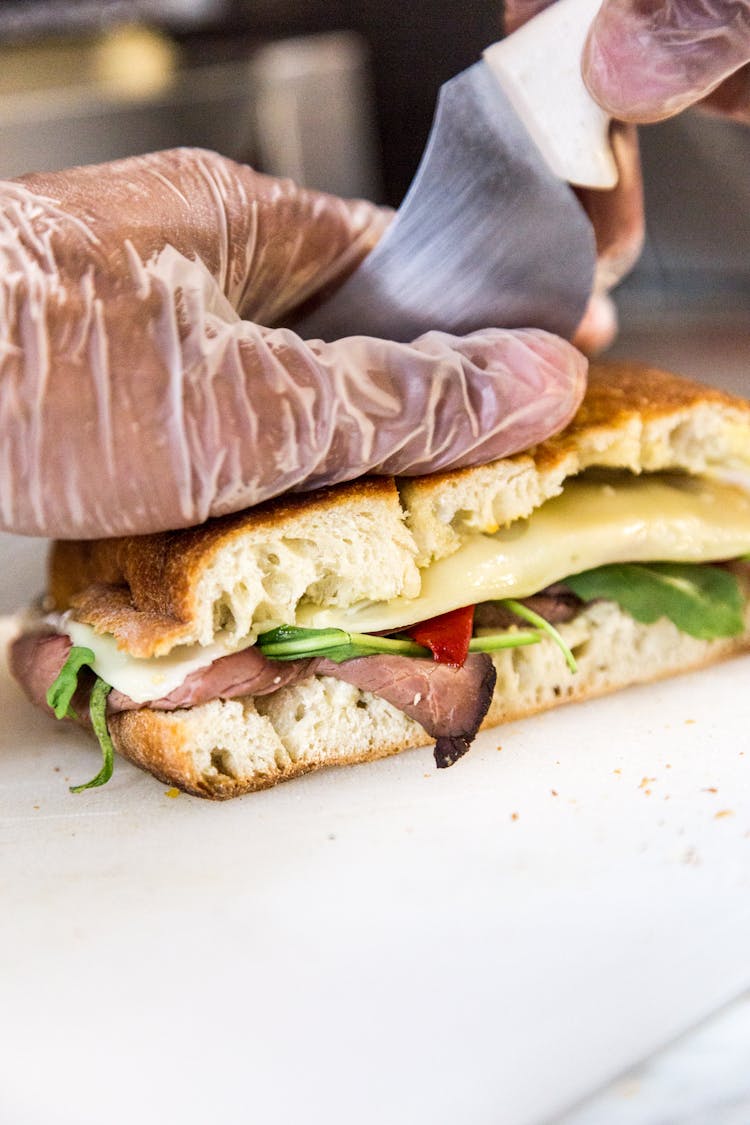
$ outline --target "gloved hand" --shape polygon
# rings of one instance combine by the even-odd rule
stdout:
[[[583,78],[596,100],[620,122],[645,123],[666,119],[699,100],[703,107],[739,120],[750,121],[750,2],[741,0],[605,0],[590,30],[582,62]],[[599,260],[596,291],[575,341],[588,351],[595,351],[608,343],[616,332],[616,316],[606,294],[629,270],[640,253],[644,232],[643,198],[635,130],[625,124],[613,125],[613,146],[620,172],[620,183],[613,192],[582,191],[580,195],[595,227]],[[506,30],[510,33],[554,0],[506,0],[505,17]]]
[[[640,124],[663,120],[702,100],[707,108],[750,123],[750,4],[747,0],[637,0],[604,0],[591,28],[582,60],[583,77],[594,98],[616,119]],[[509,34],[555,0],[505,0],[505,28]]]
[[[642,0],[605,0],[589,34],[583,61],[583,76],[594,97],[615,117],[625,121],[645,123],[663,120],[702,100],[707,108],[750,123],[750,19],[750,3],[746,0]]]
[[[489,329],[461,339],[432,331],[410,345],[359,337],[307,344],[282,325],[302,303],[344,278],[377,241],[390,216],[365,202],[347,202],[257,174],[211,152],[178,150],[65,172],[30,175],[0,186],[0,528],[24,534],[84,538],[175,529],[296,489],[308,489],[357,477],[366,472],[414,474],[478,463],[526,448],[565,425],[583,395],[586,361],[570,344],[542,332]]]

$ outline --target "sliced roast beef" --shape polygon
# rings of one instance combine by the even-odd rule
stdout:
[[[52,713],[46,702],[46,692],[57,677],[67,658],[72,643],[69,637],[46,630],[38,630],[20,635],[10,646],[9,655],[10,671],[32,703]]]
[[[464,666],[458,668],[421,658],[381,654],[357,658],[338,664],[325,660],[316,661],[316,672],[343,680],[383,698],[420,724],[430,736],[436,738],[435,760],[439,769],[451,765],[467,751],[478,730],[491,702],[496,679],[496,672],[489,654],[469,654]]]
[[[192,706],[215,699],[229,699],[241,696],[260,696],[269,694],[312,674],[314,661],[307,659],[285,662],[268,660],[256,646],[251,646],[215,660],[212,664],[189,674],[180,686],[166,696],[146,703],[137,703],[121,692],[111,691],[108,702],[108,709],[111,713],[141,709],[147,705],[150,709],[169,711]]]
[[[336,663],[327,659],[309,659],[284,662],[269,660],[254,645],[190,674],[181,686],[164,698],[140,704],[113,689],[108,696],[108,713],[140,709],[173,710],[217,699],[268,694],[315,674],[336,677],[386,700],[422,725],[430,736],[436,738],[435,759],[439,768],[451,765],[467,751],[489,707],[496,676],[491,659],[485,654],[472,654],[460,669],[419,658],[379,654]],[[48,710],[44,696],[59,673],[71,649],[70,637],[36,630],[19,637],[11,647],[11,670],[32,702]],[[73,701],[75,711],[85,717],[87,694],[84,682]]]

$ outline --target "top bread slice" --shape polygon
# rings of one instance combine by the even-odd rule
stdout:
[[[562,490],[565,480],[591,467],[620,468],[634,473],[676,470],[699,474],[722,468],[750,472],[750,402],[638,363],[592,365],[586,397],[573,422],[559,434],[529,451],[482,466],[408,480],[370,479],[282,499],[184,531],[108,540],[56,542],[50,556],[49,593],[57,611],[72,609],[77,620],[116,637],[121,648],[138,658],[164,654],[178,645],[210,643],[220,628],[229,638],[253,635],[281,622],[294,622],[298,604],[345,607],[364,601],[417,596],[420,588],[420,568],[457,550],[466,534],[491,531],[527,515]]]

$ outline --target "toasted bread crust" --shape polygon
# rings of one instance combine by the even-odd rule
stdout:
[[[57,610],[73,609],[78,620],[92,626],[97,632],[113,634],[121,647],[135,656],[148,657],[170,651],[175,645],[209,639],[196,635],[196,623],[207,608],[201,602],[200,580],[223,553],[229,554],[251,535],[262,546],[267,533],[269,542],[278,532],[301,536],[318,519],[344,523],[350,513],[368,512],[393,540],[401,530],[405,565],[413,567],[411,539],[403,524],[403,516],[394,480],[385,478],[365,478],[354,483],[287,497],[232,515],[214,519],[196,528],[169,533],[94,541],[58,541],[53,544],[49,564],[49,592]]]
[[[220,772],[207,777],[195,765],[190,722],[185,720],[191,712],[169,713],[145,710],[137,712],[122,713],[109,719],[109,728],[116,750],[124,757],[165,784],[177,788],[194,796],[214,800],[225,800],[270,788],[282,782],[292,780],[330,764],[338,766],[355,765],[394,755],[404,750],[427,745],[432,741],[423,733],[410,733],[396,739],[382,741],[375,747],[364,747],[358,750],[343,750],[331,761],[298,761],[286,760],[273,771],[262,771],[241,781]]]
[[[85,605],[85,591],[96,585],[128,589],[130,606],[135,610],[178,622],[188,622],[194,610],[195,575],[223,548],[228,546],[249,527],[258,530],[281,525],[300,512],[326,511],[358,502],[391,501],[396,495],[393,479],[369,478],[308,493],[289,495],[241,512],[212,519],[197,527],[148,535],[96,540],[58,540],[53,543],[48,568],[48,591],[58,608]],[[86,621],[83,610],[77,617]]]

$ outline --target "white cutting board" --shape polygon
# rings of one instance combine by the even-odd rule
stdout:
[[[0,678],[0,997],[0,1121],[15,1125],[298,1123],[377,1125],[509,1125],[546,1120],[750,985],[750,658],[485,733],[456,768],[437,772],[427,749],[368,766],[332,770],[222,805],[166,795],[166,787],[121,761],[108,787],[73,797],[66,787],[95,773],[98,753],[85,736],[32,711],[6,676]]]

